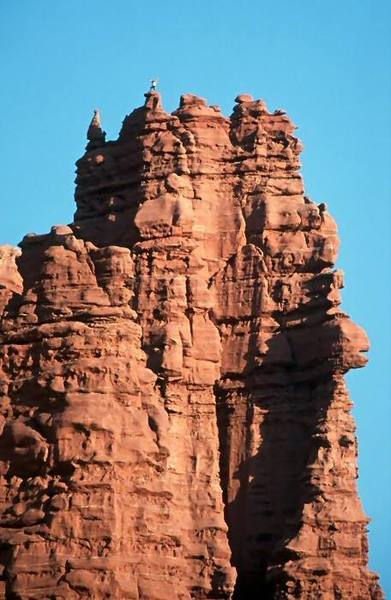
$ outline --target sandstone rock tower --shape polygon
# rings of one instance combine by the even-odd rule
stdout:
[[[1,440],[0,598],[12,600],[150,600],[231,599],[378,600],[383,598],[376,576],[367,570],[367,523],[356,490],[356,440],[343,373],[366,363],[367,337],[339,308],[342,274],[333,270],[338,248],[337,228],[325,205],[316,205],[304,195],[295,127],[283,111],[269,113],[264,102],[241,94],[230,119],[195,95],[182,96],[179,109],[170,115],[163,110],[158,92],[147,93],[145,105],[126,117],[117,141],[107,141],[97,112],[90,124],[86,154],[77,162],[76,213],[71,226],[54,226],[48,235],[26,235],[19,250],[4,246],[0,253],[1,352]]]

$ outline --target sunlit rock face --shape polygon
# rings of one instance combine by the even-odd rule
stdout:
[[[366,363],[367,337],[339,308],[343,275],[333,269],[338,249],[337,227],[324,204],[317,205],[304,195],[299,159],[302,144],[294,135],[295,127],[284,111],[269,112],[264,102],[241,94],[229,119],[197,96],[185,95],[174,113],[164,112],[158,92],[146,93],[146,104],[126,117],[117,141],[106,141],[98,112],[90,124],[86,154],[77,162],[75,219],[69,226],[54,226],[48,235],[26,235],[18,249],[0,248],[1,370],[0,472],[1,476],[0,597],[12,600],[150,600],[231,599],[378,600],[383,598],[375,575],[367,570],[367,522],[357,494],[356,438],[344,373]]]

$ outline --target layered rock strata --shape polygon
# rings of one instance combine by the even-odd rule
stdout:
[[[367,522],[357,494],[356,437],[343,373],[366,363],[367,337],[339,308],[343,274],[333,269],[338,249],[337,228],[325,205],[316,205],[305,196],[299,163],[300,143],[294,135],[295,126],[283,111],[268,112],[265,102],[241,94],[229,119],[197,96],[183,95],[178,111],[165,113],[158,93],[147,93],[145,105],[126,117],[117,141],[106,141],[97,112],[90,125],[86,153],[77,163],[76,214],[71,226],[54,226],[49,234],[25,236],[19,252],[5,246],[1,251],[1,438],[0,597],[19,600],[127,599],[131,600],[250,599],[382,599],[376,576],[367,570]]]

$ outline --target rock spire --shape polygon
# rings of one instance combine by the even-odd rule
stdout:
[[[118,139],[106,143],[98,112],[89,126],[87,151],[77,163],[75,220],[68,226],[54,226],[48,234],[25,236],[19,253],[7,247],[0,252],[1,307],[0,522],[0,597],[8,599],[185,600],[227,599],[382,600],[378,579],[367,567],[367,522],[357,492],[357,446],[350,399],[343,379],[347,370],[365,365],[368,337],[340,308],[343,273],[334,269],[339,243],[336,225],[325,204],[318,205],[306,196],[300,170],[301,143],[295,134],[296,127],[284,111],[269,112],[265,102],[241,93],[229,119],[201,98],[187,93],[174,113],[165,112],[158,92],[148,91],[145,104],[125,117]]]
[[[93,149],[95,147],[99,147],[105,143],[106,132],[103,131],[101,123],[101,118],[99,109],[94,109],[94,114],[89,126],[87,133],[87,138],[89,142],[86,149],[89,150]]]

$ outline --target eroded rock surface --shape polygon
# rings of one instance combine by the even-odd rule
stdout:
[[[0,250],[1,368],[0,506],[0,597],[23,600],[127,599],[131,600],[250,599],[382,599],[376,576],[367,569],[367,522],[357,494],[356,437],[343,373],[366,363],[367,337],[339,308],[343,274],[332,269],[338,252],[337,228],[325,205],[316,205],[304,195],[299,159],[301,143],[294,135],[295,127],[283,110],[269,113],[264,102],[241,94],[229,119],[197,96],[185,95],[175,113],[165,113],[158,93],[147,93],[145,105],[126,117],[117,141],[106,141],[97,111],[90,125],[86,154],[77,162],[76,213],[71,226],[54,226],[49,234],[25,236],[20,252],[6,246]]]

